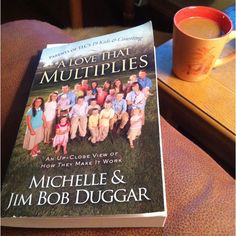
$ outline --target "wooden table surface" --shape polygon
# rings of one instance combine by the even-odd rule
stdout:
[[[227,163],[232,166],[234,162],[235,128],[235,60],[213,70],[210,76],[205,80],[198,82],[189,82],[178,79],[172,72],[172,40],[169,41],[160,46],[156,51],[157,65],[157,70],[159,81],[161,108],[167,119],[173,123],[176,127],[180,127],[190,134],[193,138],[202,144],[202,146],[208,148],[208,152],[216,154],[221,159],[225,159]],[[232,50],[232,44],[225,49],[224,54],[226,54]],[[169,99],[171,102],[165,101]]]

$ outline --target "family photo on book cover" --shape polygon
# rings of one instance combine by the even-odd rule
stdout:
[[[87,80],[82,80],[81,83],[76,83],[72,91],[69,84],[62,85],[61,92],[53,91],[49,94],[47,100],[40,96],[33,99],[32,104],[26,114],[26,122],[27,126],[23,146],[24,149],[28,150],[32,157],[36,157],[42,153],[39,147],[40,143],[51,145],[55,149],[55,153],[59,153],[62,147],[64,156],[68,154],[67,147],[68,142],[74,145],[81,143],[87,140],[94,146],[108,138],[110,131],[110,139],[112,143],[115,136],[121,135],[129,140],[130,147],[134,149],[134,142],[141,134],[141,129],[145,122],[145,107],[146,103],[152,87],[152,80],[148,78],[145,70],[140,70],[138,75],[132,74],[126,84],[123,84],[121,80],[115,79],[113,83],[107,79],[101,87],[95,80],[89,85]]]

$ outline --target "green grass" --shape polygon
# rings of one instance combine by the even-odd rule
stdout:
[[[119,158],[123,161],[120,163],[104,164],[88,166],[74,166],[75,160],[66,160],[61,162],[66,163],[72,163],[73,167],[56,168],[39,168],[42,164],[47,163],[46,156],[55,156],[52,146],[41,143],[40,148],[43,154],[35,159],[31,158],[27,151],[22,148],[26,125],[24,116],[22,122],[13,152],[7,176],[3,185],[2,198],[2,216],[32,216],[30,215],[38,216],[74,215],[114,214],[137,213],[159,211],[163,210],[162,182],[161,178],[160,157],[156,100],[156,96],[150,96],[147,102],[145,116],[145,124],[143,127],[141,136],[135,143],[135,149],[130,149],[127,138],[122,136],[118,136],[112,140],[108,137],[103,143],[99,143],[96,147],[92,147],[88,141],[74,145],[68,143],[68,155],[73,154],[77,155],[97,153],[104,153],[118,152]],[[28,187],[33,175],[40,179],[43,175],[49,176],[64,175],[68,176],[72,175],[83,174],[101,173],[103,172],[107,173],[107,185],[104,186],[82,187],[95,192],[99,190],[112,189],[125,189],[129,192],[131,188],[136,189],[140,187],[144,187],[148,189],[147,195],[151,198],[151,201],[144,200],[136,203],[132,198],[129,202],[106,204],[107,203],[76,205],[74,202],[76,191],[79,187],[50,188],[46,189],[47,193],[54,192],[70,192],[70,203],[65,205],[50,206],[46,204],[42,206],[37,205],[39,191],[46,191],[40,188],[34,189],[28,189]],[[11,192],[23,194],[25,197],[32,193],[32,205],[18,206],[12,207],[5,211],[8,204]],[[29,106],[32,100],[36,96],[42,96],[45,100],[51,91],[57,90],[60,91],[61,84],[56,86],[32,91],[29,98],[28,105]],[[111,180],[114,170],[121,170],[121,174],[124,178],[125,184],[112,185]],[[106,78],[96,79],[101,84],[108,79],[113,80],[113,78]],[[120,77],[124,82],[128,79],[129,73]],[[58,160],[50,162],[58,165]],[[103,157],[95,159],[102,161]],[[152,84],[155,85],[155,79]],[[155,89],[151,92],[155,93]],[[27,112],[29,107],[26,107]],[[97,193],[94,197],[97,198]]]

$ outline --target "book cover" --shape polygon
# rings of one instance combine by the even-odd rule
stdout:
[[[15,144],[7,173],[3,183],[1,198],[2,204],[1,208],[2,226],[28,227],[49,227],[53,228],[78,227],[156,227],[163,226],[167,215],[160,128],[155,61],[152,24],[149,22],[140,26],[115,33],[56,47],[51,47],[43,50],[41,56]]]

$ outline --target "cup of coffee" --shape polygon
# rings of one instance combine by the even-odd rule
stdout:
[[[235,38],[236,34],[236,31],[233,31],[233,25],[229,17],[222,12],[213,8],[200,6],[195,6],[193,7],[189,7],[183,8],[176,13],[174,17],[173,38],[173,71],[177,77],[183,80],[192,81],[199,81],[207,78],[213,68],[223,64],[231,60],[235,57],[235,52],[228,55],[222,58],[219,58],[222,51],[226,43]]]

